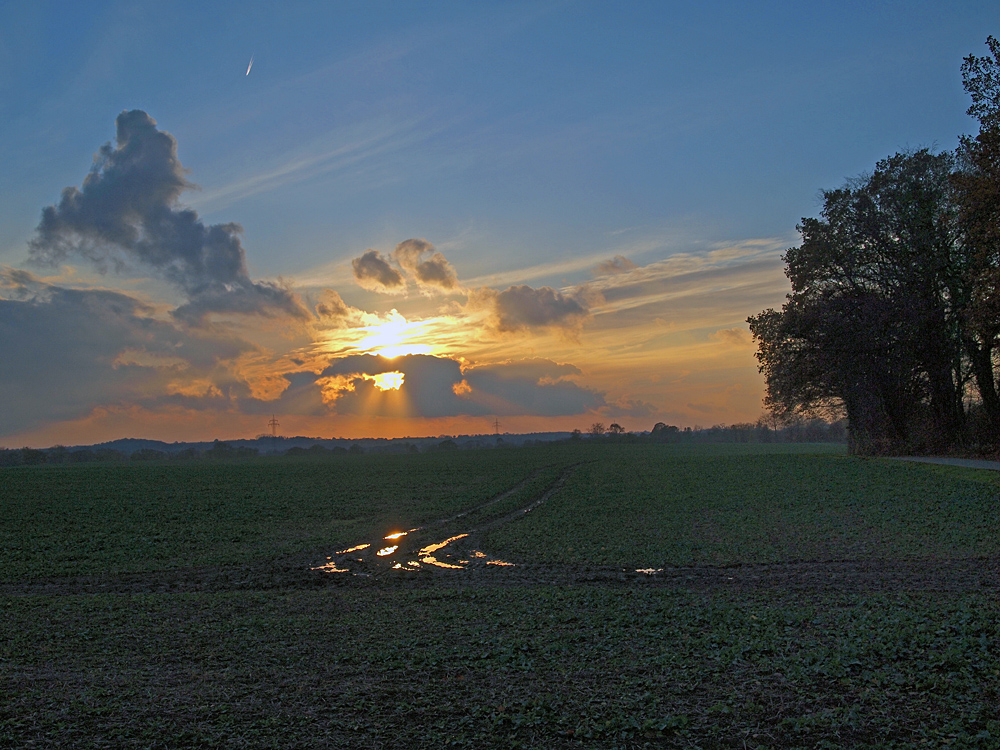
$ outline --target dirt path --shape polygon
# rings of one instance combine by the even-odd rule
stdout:
[[[939,457],[895,457],[894,460],[908,461],[915,462],[955,466],[996,471],[1000,471],[1000,461]]]

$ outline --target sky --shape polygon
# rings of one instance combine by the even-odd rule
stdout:
[[[1000,8],[994,0],[847,2],[439,2],[37,2],[0,5],[0,446],[87,444],[128,437],[181,441],[254,437],[276,416],[281,434],[353,438],[472,434],[587,429],[596,422],[641,432],[658,422],[691,427],[754,421],[762,414],[763,383],[745,319],[785,300],[782,253],[798,241],[796,225],[821,210],[821,190],[837,187],[900,150],[954,148],[960,135],[976,131],[959,73],[963,56],[986,54],[986,35],[1000,35]]]

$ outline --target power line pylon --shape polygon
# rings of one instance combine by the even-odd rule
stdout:
[[[268,424],[271,429],[272,433],[272,437],[277,437],[277,427],[279,426],[279,422],[278,422],[275,417],[272,413],[272,417]]]

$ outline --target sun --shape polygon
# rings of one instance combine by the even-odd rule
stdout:
[[[404,382],[404,373],[400,372],[387,372],[373,375],[364,375],[365,380],[372,380],[376,388],[382,391],[395,390],[399,390]]]
[[[412,339],[422,336],[425,325],[422,321],[409,322],[394,309],[389,314],[389,319],[382,323],[364,327],[368,334],[359,344],[359,348],[368,353],[377,354],[387,358],[391,358],[411,354],[428,354],[433,350],[430,345],[412,342]]]

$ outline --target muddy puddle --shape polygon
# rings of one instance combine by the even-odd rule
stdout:
[[[333,574],[350,574],[360,576],[380,575],[389,572],[401,574],[432,571],[455,571],[488,568],[506,568],[517,567],[514,563],[492,555],[480,548],[480,533],[523,517],[539,506],[560,488],[574,466],[566,469],[545,491],[522,506],[484,523],[477,528],[457,529],[458,524],[468,523],[469,517],[509,498],[532,479],[533,475],[507,491],[460,513],[420,527],[391,532],[380,538],[342,549],[327,557],[326,562],[311,569]]]
[[[330,556],[325,563],[312,569],[329,573],[342,573],[366,576],[391,571],[401,573],[410,573],[429,570],[462,570],[484,566],[503,567],[514,567],[513,563],[491,556],[477,548],[470,533],[461,533],[427,544],[418,542],[418,537],[431,538],[429,534],[418,534],[424,529],[413,529],[407,532],[397,532],[387,535],[377,542],[359,544],[339,551]]]

